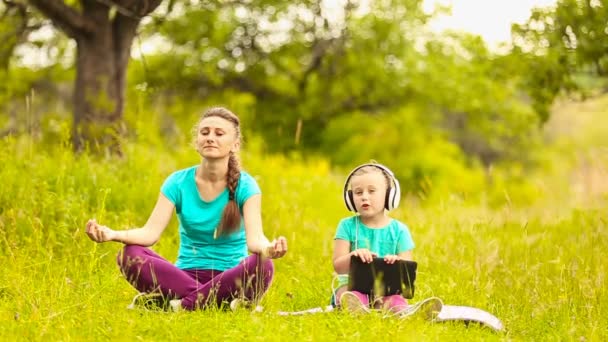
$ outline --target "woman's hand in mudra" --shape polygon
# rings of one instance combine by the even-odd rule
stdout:
[[[286,238],[281,236],[282,237],[272,240],[262,253],[263,257],[274,259],[283,257],[287,251],[287,242]]]
[[[95,219],[89,219],[86,225],[85,231],[89,238],[94,241],[99,243],[109,241],[113,241],[116,235],[115,231],[105,226],[98,224]]]

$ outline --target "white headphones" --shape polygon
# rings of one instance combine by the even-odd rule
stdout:
[[[398,181],[391,170],[384,165],[373,163],[366,163],[368,164],[363,164],[357,167],[350,172],[345,182],[343,194],[345,203],[348,210],[353,212],[357,212],[354,201],[352,190],[348,189],[350,180],[355,172],[360,169],[367,166],[375,167],[379,169],[388,176],[393,184],[389,184],[386,194],[384,209],[391,210],[398,207],[401,195],[400,192],[400,186]]]

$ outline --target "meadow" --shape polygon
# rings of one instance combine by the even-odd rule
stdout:
[[[275,262],[276,272],[272,287],[262,301],[264,312],[210,310],[190,313],[172,313],[125,309],[136,292],[121,276],[114,262],[120,243],[94,244],[83,232],[86,219],[93,218],[117,230],[142,225],[154,204],[162,181],[172,171],[198,163],[197,154],[189,147],[126,143],[126,158],[74,155],[68,146],[46,145],[29,137],[6,137],[0,143],[0,258],[0,340],[244,340],[547,340],[599,341],[608,339],[607,250],[608,246],[607,211],[608,124],[602,123],[608,98],[601,98],[581,104],[559,105],[547,128],[546,166],[530,173],[524,197],[515,195],[523,191],[508,182],[496,193],[467,197],[445,192],[424,200],[405,189],[401,207],[390,214],[408,224],[416,241],[415,257],[419,264],[415,301],[431,296],[441,297],[446,304],[474,306],[493,313],[502,320],[507,330],[501,334],[473,324],[428,322],[418,318],[403,320],[372,315],[354,317],[340,312],[284,317],[275,314],[280,310],[301,310],[328,304],[331,292],[332,268],[332,240],[338,221],[349,214],[342,203],[342,185],[348,170],[335,169],[323,158],[267,155],[250,146],[241,153],[243,168],[256,177],[263,191],[263,217],[266,236],[286,235],[290,252]],[[175,217],[154,250],[174,261],[179,243]],[[519,203],[519,197],[534,198]]]

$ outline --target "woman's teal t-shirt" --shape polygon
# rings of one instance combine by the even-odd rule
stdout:
[[[228,192],[227,188],[217,197],[209,202],[202,199],[198,191],[195,180],[195,172],[199,165],[174,172],[165,181],[161,188],[161,192],[174,204],[179,221],[180,244],[176,266],[181,269],[209,269],[223,271],[234,267],[248,255],[243,219],[240,227],[235,233],[214,238],[214,232],[220,221],[224,208],[228,202]],[[235,194],[235,198],[242,214],[243,205],[251,196],[262,193],[254,178],[245,171],[241,171]]]

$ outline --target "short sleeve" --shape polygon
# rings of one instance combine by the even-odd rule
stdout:
[[[165,195],[176,207],[179,213],[179,211],[181,201],[179,189],[178,175],[177,173],[173,173],[165,180],[161,187],[161,193]]]
[[[400,223],[399,226],[399,237],[397,245],[397,252],[400,253],[408,251],[414,249],[415,245],[410,232],[409,228],[404,224]]]
[[[349,229],[349,225],[347,223],[346,219],[342,219],[338,225],[336,233],[334,239],[337,239],[349,241],[349,242],[353,240],[351,236],[351,229]]]
[[[238,205],[241,210],[245,202],[252,196],[257,194],[261,194],[260,188],[255,179],[249,174],[241,170],[241,176],[240,176],[236,191],[236,198]]]

